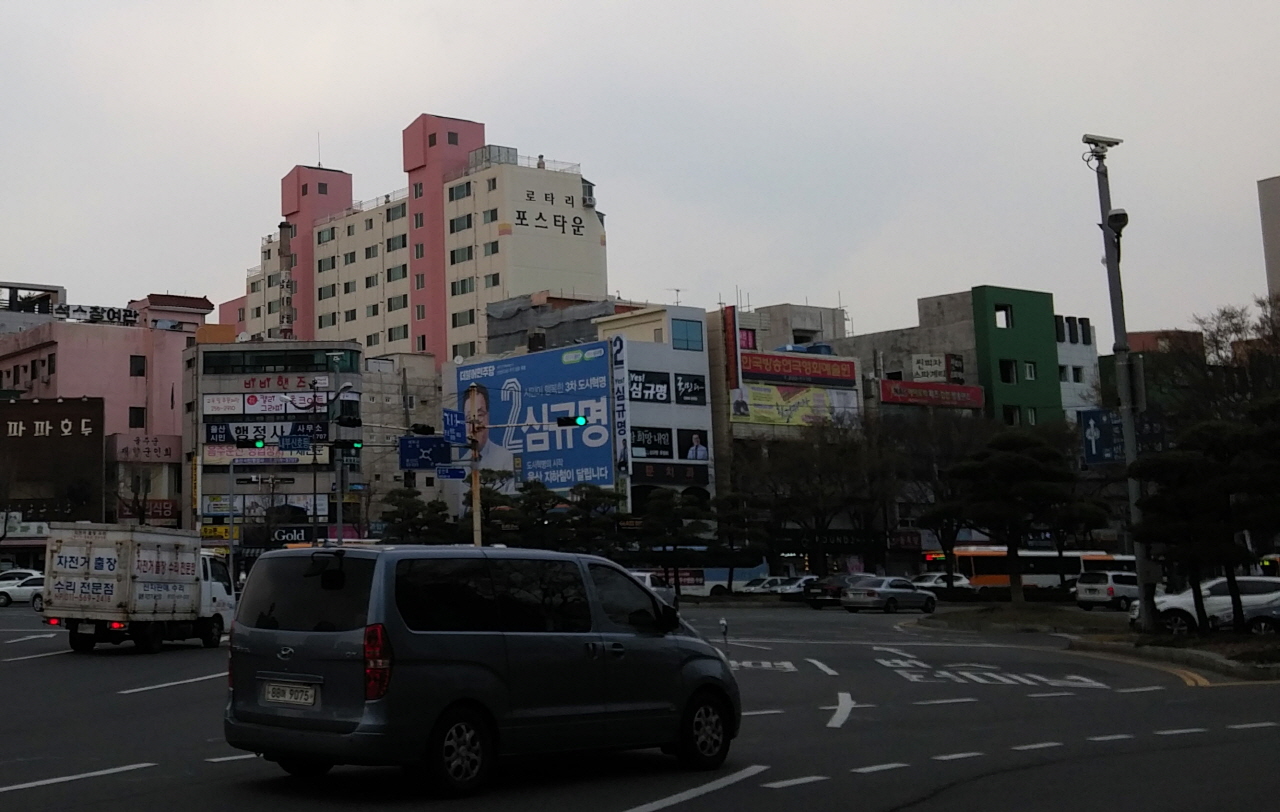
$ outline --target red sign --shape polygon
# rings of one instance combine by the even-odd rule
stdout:
[[[726,365],[728,388],[732,390],[741,388],[740,365],[740,345],[735,306],[727,306],[722,309],[724,335],[726,355]]]
[[[144,505],[138,505],[144,508],[148,520],[176,520],[180,512],[180,506],[178,500],[159,499],[147,499]],[[136,514],[134,501],[126,496],[121,495],[119,499],[119,518],[124,519],[135,519],[139,518]]]
[[[880,380],[880,394],[881,402],[886,403],[972,409],[981,409],[984,405],[984,391],[982,387],[928,382],[920,382],[889,380]]]
[[[741,352],[741,374],[744,379],[828,388],[855,389],[858,383],[855,359],[800,353],[773,353]]]

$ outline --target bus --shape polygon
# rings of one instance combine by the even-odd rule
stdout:
[[[678,569],[681,594],[695,596],[718,596],[728,594],[729,567],[725,566],[705,567],[682,567]],[[771,573],[769,563],[763,557],[757,565],[744,567],[736,565],[733,569],[733,591],[738,593],[749,580],[768,577]],[[659,566],[629,566],[628,569],[634,572],[651,572],[669,577],[672,569]]]
[[[1095,571],[1115,571],[1136,572],[1135,556],[1087,550],[1067,550],[1060,556],[1056,550],[1037,550],[1019,549],[1018,554],[1024,587],[1052,588],[1060,586],[1064,576],[1069,585],[1075,581],[1081,573]],[[1009,588],[1007,549],[1002,545],[968,545],[954,547],[955,573],[964,575],[975,589],[1000,587]],[[924,552],[925,570],[931,572],[945,571],[945,552]]]

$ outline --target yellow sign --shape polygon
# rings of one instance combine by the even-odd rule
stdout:
[[[201,535],[202,539],[230,539],[230,527],[226,525],[201,525]]]
[[[731,393],[731,422],[777,425],[809,425],[828,421],[837,416],[852,418],[858,414],[857,390],[834,390],[810,387],[746,384]]]

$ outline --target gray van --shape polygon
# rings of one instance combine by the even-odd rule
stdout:
[[[622,568],[604,558],[533,550],[462,547],[370,546],[270,551],[258,559],[246,583],[232,630],[224,735],[231,746],[260,754],[296,777],[320,777],[336,764],[409,766],[424,770],[441,789],[456,795],[484,785],[498,756],[580,750],[660,747],[691,769],[715,769],[723,763],[741,720],[740,691],[726,659]]]

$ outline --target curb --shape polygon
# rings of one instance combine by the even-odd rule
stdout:
[[[989,631],[997,632],[1059,634],[1065,633],[1074,634],[1080,633],[1076,630],[1041,624],[1022,624],[992,623],[979,628],[972,628],[965,626],[955,626],[941,618],[923,618],[916,621],[918,625],[930,628],[935,628],[958,631],[966,631],[980,633]]]
[[[746,608],[769,609],[783,609],[808,608],[807,604],[800,602],[785,602],[780,600],[773,602],[762,602],[735,600],[720,601],[716,600],[693,600],[688,597],[681,597],[681,607],[689,609],[698,608],[712,609],[717,608]]]
[[[1067,648],[1072,650],[1114,653],[1146,660],[1160,661],[1196,667],[1244,680],[1271,680],[1280,679],[1280,666],[1253,665],[1234,661],[1215,653],[1188,649],[1183,649],[1160,646],[1139,646],[1135,644],[1093,641],[1075,638],[1068,640]]]

